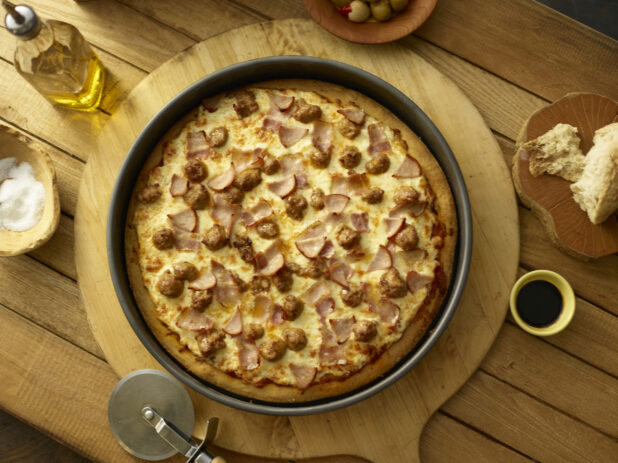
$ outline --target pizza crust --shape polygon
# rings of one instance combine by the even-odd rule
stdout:
[[[457,237],[457,220],[455,207],[449,185],[437,161],[418,137],[402,122],[388,110],[373,100],[355,91],[336,85],[319,81],[299,80],[280,80],[255,84],[247,88],[288,88],[316,92],[330,100],[353,101],[369,114],[389,127],[399,130],[401,138],[408,144],[409,150],[420,164],[434,194],[434,206],[440,222],[444,225],[445,233],[439,256],[440,267],[444,274],[445,287],[433,292],[433,297],[427,298],[414,317],[413,321],[404,332],[402,337],[388,348],[372,362],[366,365],[360,371],[342,379],[314,384],[303,390],[293,387],[270,383],[260,387],[247,383],[214,367],[204,360],[199,359],[187,348],[180,343],[178,334],[171,331],[157,317],[155,305],[143,283],[139,262],[139,245],[135,228],[131,225],[126,228],[125,241],[128,274],[134,296],[147,324],[160,344],[185,368],[197,378],[215,386],[250,399],[281,403],[298,403],[312,401],[348,393],[365,385],[382,376],[410,352],[424,335],[438,313],[451,278]],[[158,144],[147,161],[137,183],[129,206],[128,217],[133,217],[136,206],[136,194],[147,184],[149,171],[161,161],[163,144],[177,135],[187,122],[195,118],[196,109],[171,128]]]

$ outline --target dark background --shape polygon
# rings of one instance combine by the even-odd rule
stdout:
[[[537,1],[550,7],[617,40],[618,40],[618,0],[537,0]]]

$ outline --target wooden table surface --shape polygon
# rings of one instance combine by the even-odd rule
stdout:
[[[13,70],[14,39],[0,27],[0,120],[46,145],[56,167],[62,207],[61,226],[48,244],[29,254],[0,260],[0,461],[120,461],[114,455],[125,455],[113,440],[106,421],[107,399],[117,380],[92,335],[80,300],[74,261],[73,219],[80,177],[103,125],[131,90],[146,75],[172,56],[201,40],[242,25],[276,19],[308,16],[299,0],[191,0],[163,1],[134,0],[75,2],[71,0],[29,0],[40,15],[70,22],[82,31],[108,69],[107,91],[101,109],[89,115],[52,108]],[[618,444],[618,256],[614,255],[592,262],[581,262],[564,254],[552,245],[535,216],[520,206],[520,272],[543,268],[558,271],[570,281],[577,295],[577,311],[574,320],[565,332],[543,340],[524,333],[508,316],[488,356],[468,383],[430,419],[421,441],[421,458],[426,462],[478,461],[617,461]],[[517,135],[528,114],[572,91],[589,91],[618,99],[618,42],[530,0],[440,0],[430,19],[412,35],[400,41],[453,80],[479,109],[503,150],[505,162],[510,164]],[[229,461],[254,462],[266,460],[228,454]],[[319,461],[352,462],[360,459],[338,456]]]

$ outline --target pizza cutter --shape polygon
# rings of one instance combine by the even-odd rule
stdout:
[[[222,457],[212,455],[206,448],[213,440],[217,432],[218,418],[212,418],[207,421],[205,437],[199,445],[190,437],[194,424],[194,408],[188,393],[174,377],[162,371],[150,369],[143,369],[131,373],[121,379],[112,392],[108,406],[108,419],[114,437],[125,450],[138,458],[151,461],[157,461],[169,458],[178,453],[188,457],[187,463],[226,463]]]

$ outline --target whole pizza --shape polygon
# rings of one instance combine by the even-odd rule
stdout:
[[[146,321],[163,347],[194,375],[214,385],[249,398],[277,402],[297,402],[314,400],[349,392],[381,376],[415,347],[440,309],[450,278],[456,240],[456,214],[449,186],[436,160],[415,134],[384,107],[361,94],[332,84],[305,80],[270,81],[206,99],[163,137],[146,163],[131,199],[126,234],[127,260],[132,289]]]

